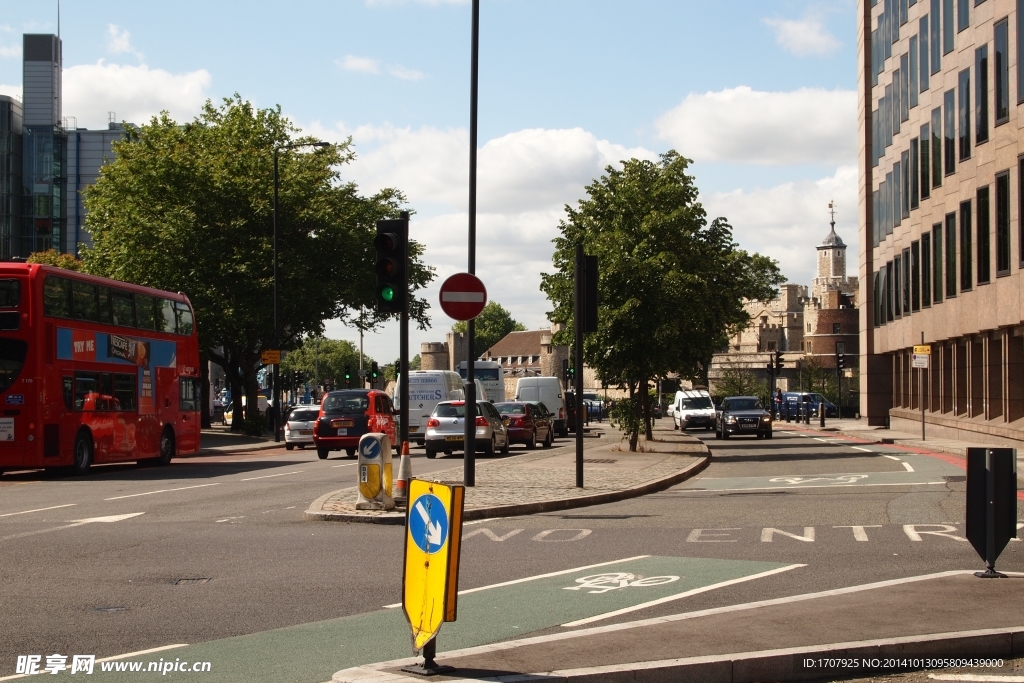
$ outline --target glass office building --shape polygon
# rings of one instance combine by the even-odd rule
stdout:
[[[23,185],[22,180],[22,106],[20,101],[12,97],[0,96],[0,258],[9,258],[18,254],[23,217],[22,208]]]

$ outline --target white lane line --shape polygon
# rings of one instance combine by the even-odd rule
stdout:
[[[960,681],[1002,683],[1024,683],[1024,676],[1014,675],[978,674],[929,674],[929,679],[944,681]]]
[[[219,481],[218,483],[212,483],[185,487],[172,489],[159,490],[141,493],[108,498],[104,499],[104,501],[108,501],[157,494],[167,492],[171,492],[220,485]]]
[[[73,520],[72,523],[52,528],[31,531],[0,537],[0,541],[12,540],[66,529],[81,526],[85,524],[96,523],[112,523],[129,519],[145,514],[144,512],[138,512],[119,515],[107,516],[77,520]]]
[[[563,624],[562,626],[568,628],[579,626],[607,619],[661,604],[717,589],[757,579],[807,566],[806,564],[794,564],[764,572],[693,589],[685,592],[661,598],[637,605]]]
[[[63,508],[77,505],[75,504],[65,504],[61,505],[38,509],[28,510],[19,512],[0,514],[0,518],[19,515],[51,510]]]
[[[895,486],[934,485],[946,485],[945,481],[927,482],[881,483],[853,484],[817,485],[795,486],[763,487],[723,489],[708,489],[704,490],[690,489],[678,489],[679,492],[695,493],[702,494],[711,494],[723,492],[748,491],[766,491],[784,489],[803,489],[822,488],[845,487],[862,487]]]
[[[241,481],[248,481],[269,478],[284,476],[304,472],[302,471],[294,471],[290,472],[282,473],[277,474],[267,475],[256,477],[242,479]]]
[[[642,555],[622,559],[579,567],[538,575],[523,578],[490,585],[459,591],[457,595],[462,595],[531,581],[546,578],[572,573],[594,568],[648,558],[651,555]],[[401,607],[403,603],[397,603],[383,606],[385,609],[389,609]]]
[[[897,457],[889,455],[883,455],[883,457],[899,462],[901,461],[901,459]]]
[[[815,440],[826,443],[829,443],[827,439],[816,437],[811,437]]]
[[[875,453],[869,449],[868,449],[856,446],[851,446],[851,448],[857,450],[870,453]]]
[[[904,461],[902,463],[907,472],[916,472],[913,468],[910,464],[910,463]]]
[[[338,465],[332,466],[332,468],[336,468],[350,466],[357,464],[355,463],[345,463]]]
[[[174,644],[156,648],[113,656],[109,657],[96,659],[95,662],[107,662],[132,657],[155,653],[188,646],[186,644]],[[0,677],[0,681],[7,681],[29,677],[27,674],[16,674],[10,676]]]

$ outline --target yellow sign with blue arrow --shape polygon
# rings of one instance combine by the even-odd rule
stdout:
[[[456,609],[465,487],[412,479],[409,488],[406,518],[405,557],[403,580],[403,609],[412,631],[413,650],[417,653],[437,634],[443,622],[456,620]]]

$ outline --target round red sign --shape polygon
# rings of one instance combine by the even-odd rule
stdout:
[[[446,279],[440,289],[440,304],[443,311],[450,317],[456,320],[465,321],[471,320],[481,313],[487,302],[486,290],[481,280],[474,275],[467,273],[457,273]]]

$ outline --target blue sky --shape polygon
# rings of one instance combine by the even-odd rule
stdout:
[[[545,326],[547,303],[538,289],[540,272],[550,268],[551,245],[564,204],[576,201],[605,165],[632,156],[652,158],[670,147],[695,160],[693,171],[709,214],[729,217],[741,246],[777,257],[790,280],[810,284],[815,246],[828,230],[828,199],[836,199],[838,229],[848,244],[856,242],[855,0],[679,2],[483,0],[481,23],[479,268],[491,295],[530,328]],[[137,124],[163,108],[180,121],[192,118],[204,100],[239,93],[259,106],[279,105],[303,129],[333,141],[352,135],[360,158],[342,173],[370,191],[387,185],[403,188],[418,216],[412,228],[442,278],[465,267],[470,3],[457,0],[349,0],[341,2],[200,2],[184,0],[171,4],[77,0],[61,6],[65,77],[64,113],[86,128],[105,127],[108,111]],[[20,95],[22,32],[56,32],[56,2],[8,3],[0,22],[0,93]],[[397,334],[389,327],[366,338],[366,352],[385,362],[397,354]],[[433,330],[413,335],[414,354],[420,341],[442,339],[451,322],[435,307]],[[329,335],[357,339],[349,329],[331,323]],[[436,302],[436,284],[427,295]]]

